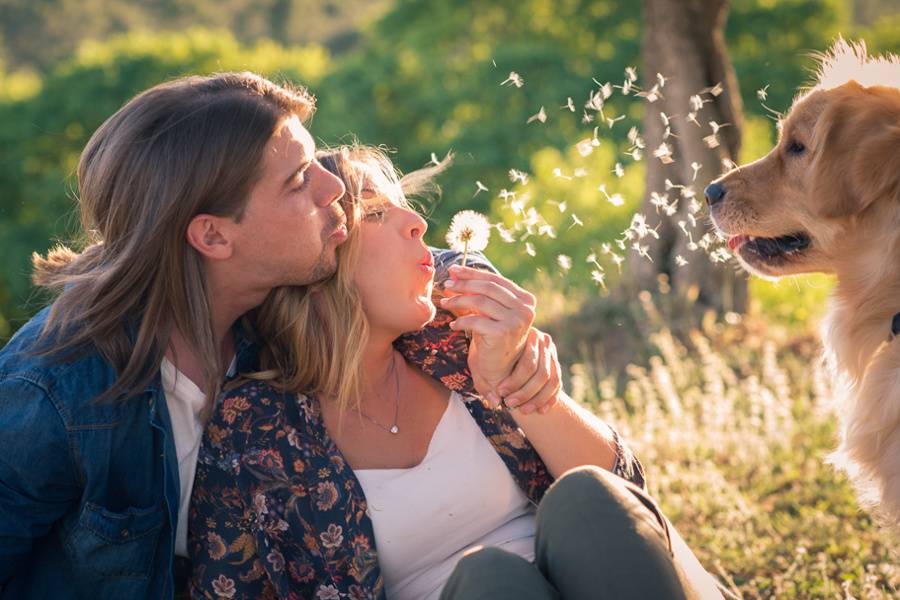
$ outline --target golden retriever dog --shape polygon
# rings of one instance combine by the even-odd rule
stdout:
[[[740,262],[750,272],[769,278],[812,272],[834,273],[838,280],[822,330],[826,356],[835,378],[841,441],[831,461],[848,473],[860,492],[864,504],[876,507],[889,526],[900,532],[900,339],[891,341],[900,331],[900,59],[896,56],[868,57],[863,43],[852,44],[841,39],[822,57],[816,84],[796,98],[787,117],[780,123],[778,145],[762,159],[734,169],[709,185],[705,191],[714,224]]]

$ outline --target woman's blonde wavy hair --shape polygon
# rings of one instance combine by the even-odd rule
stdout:
[[[418,170],[401,177],[383,150],[371,146],[352,144],[318,152],[317,159],[344,182],[347,191],[341,202],[348,218],[348,240],[337,249],[338,265],[334,276],[322,282],[306,286],[286,286],[274,289],[259,308],[250,316],[251,326],[263,341],[260,356],[260,370],[249,377],[268,381],[283,392],[314,394],[337,401],[341,410],[359,403],[363,384],[362,361],[369,334],[368,324],[357,289],[353,283],[353,271],[360,249],[359,226],[365,210],[364,194],[374,193],[400,206],[409,207],[408,197],[439,192],[432,178],[447,168],[452,159],[450,155],[439,164]]]

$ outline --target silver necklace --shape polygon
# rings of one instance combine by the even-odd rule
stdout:
[[[394,435],[399,434],[398,420],[400,400],[400,387],[399,376],[396,369],[396,353],[392,355],[392,369],[391,369],[395,379],[396,396],[395,413],[392,426],[386,426],[370,416],[357,407],[354,408],[358,413],[382,429]]]

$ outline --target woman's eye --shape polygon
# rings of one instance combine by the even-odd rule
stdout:
[[[804,153],[806,149],[804,145],[800,142],[795,140],[790,142],[787,146],[787,153],[795,156],[800,155]]]
[[[379,221],[383,219],[386,212],[384,208],[380,207],[370,207],[365,209],[364,213],[364,217],[366,220]]]

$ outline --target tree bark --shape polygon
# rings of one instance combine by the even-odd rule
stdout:
[[[655,290],[660,273],[666,274],[674,291],[709,307],[742,312],[746,309],[746,276],[735,269],[733,263],[713,263],[704,249],[692,250],[689,244],[699,242],[710,229],[703,194],[704,187],[722,172],[724,158],[737,163],[741,132],[741,101],[735,75],[726,51],[723,30],[730,0],[643,0],[643,79],[645,92],[657,83],[657,73],[667,79],[660,89],[661,97],[654,102],[647,102],[643,133],[646,144],[646,185],[642,210],[651,226],[659,218],[659,239],[645,238],[641,243],[650,245],[648,252],[653,262],[632,253],[629,268],[633,282],[640,289]],[[681,188],[666,189],[667,178],[673,185],[688,186],[705,207],[694,215],[697,225],[691,228],[689,199],[681,196]],[[650,202],[653,193],[668,194],[670,202],[678,197],[677,213],[669,217]],[[652,154],[664,141],[671,149],[674,162],[665,165]],[[710,121],[724,126],[717,133],[718,147],[712,147],[703,139],[713,133]],[[699,95],[705,103],[698,112],[691,108],[691,96]],[[670,136],[666,137],[666,127],[661,113],[669,117]],[[699,126],[686,117],[695,111]],[[690,238],[679,225],[679,220],[686,223]],[[679,256],[688,262],[680,266],[675,259]],[[693,164],[702,165],[695,177]]]

